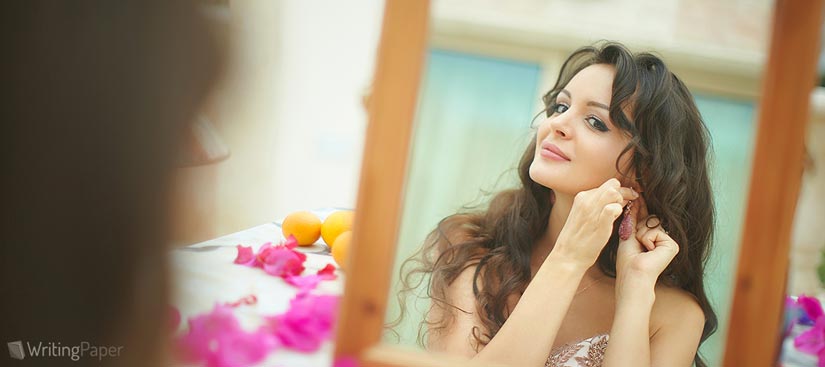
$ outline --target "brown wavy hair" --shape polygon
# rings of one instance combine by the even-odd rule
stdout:
[[[609,113],[611,120],[632,139],[616,160],[616,170],[627,177],[627,172],[637,172],[634,178],[643,189],[642,194],[650,214],[658,217],[673,239],[680,244],[680,251],[657,280],[671,287],[678,287],[694,295],[706,317],[700,345],[717,330],[717,317],[707,297],[704,284],[704,272],[713,240],[715,213],[708,168],[710,136],[688,89],[665,65],[660,58],[649,53],[633,53],[615,42],[577,49],[563,64],[554,87],[543,96],[544,113],[550,115],[558,93],[581,69],[594,64],[611,64],[616,70]],[[397,294],[402,314],[387,326],[391,329],[399,324],[407,310],[406,299],[412,292],[431,300],[431,311],[440,308],[445,317],[440,319],[426,318],[419,326],[418,343],[422,345],[427,331],[443,330],[450,326],[456,312],[470,313],[449,303],[445,290],[466,269],[475,266],[473,292],[477,300],[477,311],[484,328],[475,327],[472,331],[477,350],[487,344],[496,334],[512,311],[508,298],[522,295],[531,279],[530,261],[533,248],[546,231],[552,206],[552,190],[533,181],[528,174],[534,156],[536,140],[534,134],[518,165],[519,187],[496,193],[486,207],[466,210],[443,219],[427,237],[422,247],[401,265],[401,291]],[[616,219],[611,236],[596,262],[604,274],[615,278],[620,218]],[[624,172],[618,165],[624,154],[630,154],[630,170]],[[694,362],[699,367],[707,365],[697,352]],[[622,110],[628,106],[633,113],[632,121]]]

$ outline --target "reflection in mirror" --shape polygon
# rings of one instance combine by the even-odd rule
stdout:
[[[540,163],[525,166],[526,177],[556,191],[562,203],[573,193],[596,188],[614,173],[626,185],[642,191],[647,207],[657,207],[650,213],[665,218],[667,234],[680,242],[702,243],[712,231],[713,237],[704,270],[698,264],[702,257],[684,245],[656,290],[656,304],[693,305],[684,296],[691,292],[702,300],[706,318],[715,313],[718,323],[713,334],[709,322],[699,353],[705,365],[718,365],[722,358],[753,146],[754,100],[764,57],[771,3],[767,0],[754,4],[747,17],[740,16],[737,2],[646,1],[621,4],[522,1],[514,3],[485,2],[486,6],[469,6],[465,0],[434,1],[432,43],[422,84],[406,188],[394,279],[388,309],[385,343],[422,347],[435,340],[440,344],[431,349],[473,355],[471,344],[463,350],[425,323],[425,316],[437,323],[444,320],[431,311],[432,300],[463,299],[437,289],[468,291],[470,303],[447,306],[456,321],[442,330],[464,329],[467,333],[455,340],[484,344],[494,332],[480,327],[476,338],[471,334],[472,325],[500,328],[528,283],[536,273],[565,224],[554,228],[549,196],[540,200],[534,213],[517,215],[504,226],[510,236],[489,238],[494,227],[482,220],[460,228],[476,232],[445,231],[454,246],[466,241],[478,243],[468,247],[465,263],[454,263],[431,276],[428,272],[412,274],[406,283],[413,290],[401,293],[405,284],[398,279],[417,266],[425,240],[445,218],[457,213],[485,213],[491,200],[504,190],[520,187],[518,162],[536,136],[555,144],[571,158],[569,162],[557,161],[552,153],[527,154]],[[564,61],[579,46],[591,45],[602,38],[624,42],[633,51],[652,51],[687,87],[709,135],[708,155],[701,155],[701,138],[689,137],[702,131],[697,123],[676,131],[663,124],[625,129],[615,116],[627,111],[629,124],[657,119],[639,115],[639,121],[631,122],[645,108],[632,105],[640,96],[630,92],[630,107],[625,110],[611,104],[617,92],[610,93],[611,78],[572,73],[548,99],[555,115],[533,117],[547,108],[540,98],[553,88]],[[623,331],[615,322],[617,303],[612,261],[605,257],[606,273],[593,268],[568,279],[555,271],[545,282],[551,298],[568,300],[537,314],[519,320],[543,327],[530,336],[534,348],[542,333],[556,322],[547,350],[558,355],[565,344],[580,348],[577,357],[614,335],[613,345],[633,342],[612,334]],[[474,274],[462,273],[465,264],[473,264],[498,245],[500,261],[483,279],[511,289],[514,296],[499,302],[500,310],[489,309],[488,320],[463,318],[485,300],[474,297],[472,287],[452,287],[450,280],[472,284]],[[635,130],[639,146],[651,150],[658,133],[669,148],[683,146],[676,155],[695,150],[696,160],[686,159],[685,174],[674,173],[675,166],[656,166],[666,158],[666,149],[644,160],[631,154],[636,174],[619,175],[613,164]],[[607,158],[598,164],[564,172],[562,165],[580,163],[588,150]],[[654,305],[649,327],[653,330],[671,319]],[[710,184],[707,198],[701,195],[701,167],[707,167]],[[580,104],[581,99],[606,102],[615,112]],[[608,249],[615,249],[620,217],[614,224]],[[650,179],[682,177],[669,186]],[[519,206],[512,201],[506,201],[502,213]],[[529,299],[540,300],[543,292],[535,290]],[[544,223],[544,228],[532,229],[525,223]],[[526,245],[518,251],[504,242]],[[579,114],[572,123],[561,117]],[[488,348],[487,357],[494,358],[495,348]],[[607,81],[607,92],[595,86]],[[645,19],[630,24],[621,19]],[[703,271],[704,290],[698,285]]]

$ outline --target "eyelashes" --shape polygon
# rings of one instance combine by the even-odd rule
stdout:
[[[597,118],[592,116],[590,116],[584,120],[594,128],[600,131],[605,132],[609,131],[606,124]]]
[[[592,128],[598,131],[602,132],[606,132],[610,130],[607,126],[602,120],[597,117],[592,115],[588,115],[584,121]],[[549,105],[546,109],[546,116],[550,117],[557,114],[562,114],[571,108],[567,104],[563,103],[556,102]]]
[[[549,117],[557,113],[561,114],[568,110],[569,108],[570,107],[562,103],[553,103],[546,109],[547,117]]]

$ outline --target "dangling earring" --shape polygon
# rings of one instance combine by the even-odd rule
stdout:
[[[619,229],[619,235],[621,240],[625,240],[629,239],[632,233],[633,225],[633,219],[630,214],[632,206],[632,200],[627,202],[628,203],[624,210],[623,217]]]

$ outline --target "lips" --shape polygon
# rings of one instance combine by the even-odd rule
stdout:
[[[553,158],[560,158],[567,161],[571,160],[559,147],[551,143],[547,142],[542,142],[541,146],[543,153]]]

